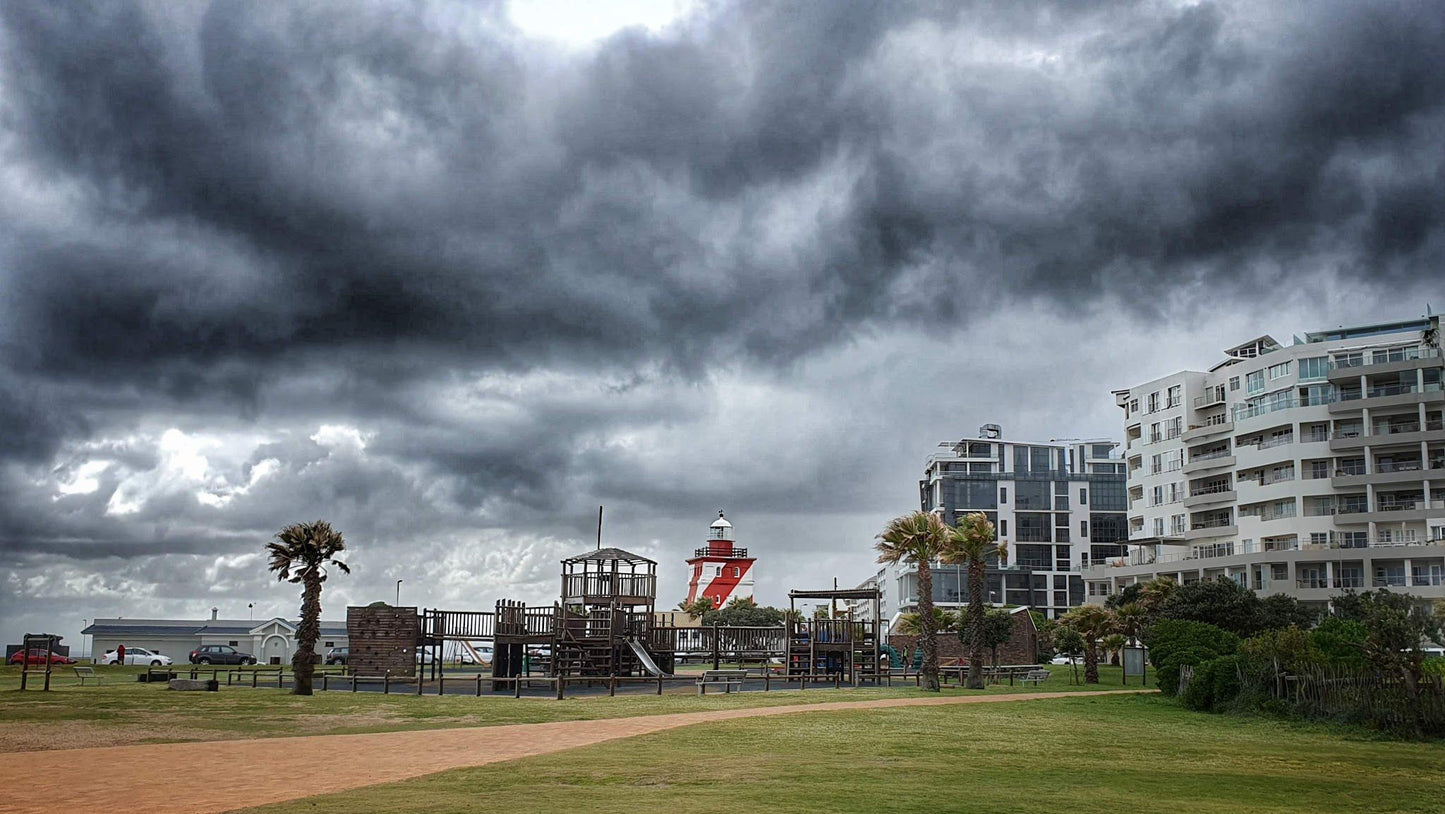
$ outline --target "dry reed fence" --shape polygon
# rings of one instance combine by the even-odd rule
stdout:
[[[1240,665],[1240,701],[1249,704],[1265,704],[1305,718],[1357,723],[1395,733],[1431,736],[1445,735],[1445,683],[1440,676],[1425,676],[1418,682],[1413,700],[1403,677],[1362,668],[1334,665],[1308,665],[1289,673],[1274,670],[1270,664],[1251,669]],[[1181,670],[1181,687],[1185,686],[1185,673]]]

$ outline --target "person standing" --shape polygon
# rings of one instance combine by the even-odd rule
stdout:
[[[125,655],[126,649],[123,644],[118,644],[116,650],[116,662],[118,666],[125,666]]]

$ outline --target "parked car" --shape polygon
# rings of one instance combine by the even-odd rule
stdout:
[[[348,663],[349,651],[349,647],[333,647],[326,653],[324,661],[325,665],[345,665]]]
[[[160,653],[150,651],[146,648],[126,646],[124,664],[134,666],[165,666],[173,663],[171,658]],[[105,652],[101,663],[108,665],[114,665],[118,663],[115,650]]]
[[[16,651],[9,660],[12,665],[19,665],[27,661],[31,665],[44,665],[47,660],[46,650],[42,648],[33,648],[28,651],[28,658],[27,651]],[[54,665],[68,665],[77,663],[74,659],[52,651],[50,655],[50,663]]]
[[[253,655],[240,651],[233,647],[225,645],[204,645],[190,652],[189,661],[193,664],[246,664],[253,665],[257,663],[257,659]]]
[[[1076,658],[1064,655],[1057,655],[1052,658],[1050,663],[1054,665],[1071,665],[1076,662]]]

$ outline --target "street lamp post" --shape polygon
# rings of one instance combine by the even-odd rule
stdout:
[[[248,618],[254,622],[254,613],[253,609],[254,607],[254,603],[248,603]]]
[[[402,584],[403,580],[398,578],[396,581],[396,597],[395,606],[399,607],[400,605],[399,596],[400,598],[400,588]]]

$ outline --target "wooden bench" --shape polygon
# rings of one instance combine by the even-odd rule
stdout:
[[[723,685],[726,693],[730,693],[733,687],[741,688],[748,675],[748,671],[744,669],[720,669],[718,670],[707,670],[702,673],[697,680],[697,689],[699,697],[705,695],[708,685]]]
[[[84,687],[87,679],[94,679],[99,685],[101,678],[95,672],[93,667],[89,666],[75,666],[73,669],[76,676]]]

